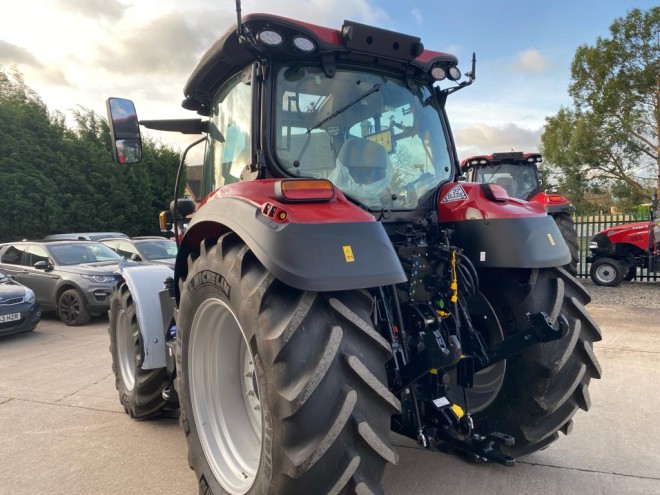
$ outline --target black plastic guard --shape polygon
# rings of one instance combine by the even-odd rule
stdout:
[[[482,267],[541,268],[566,265],[571,259],[570,252],[553,218],[549,216],[543,217],[507,218],[480,220],[470,220],[456,223],[451,226],[455,231],[452,243],[461,248],[477,268]]]
[[[278,223],[265,216],[255,204],[233,197],[223,197],[207,203],[195,214],[182,243],[175,270],[177,280],[187,268],[186,259],[190,249],[206,237],[231,230],[237,233],[263,265],[278,279],[288,285],[301,290],[322,291],[346,290],[382,286],[405,282],[406,276],[383,226],[378,222],[307,223]]]

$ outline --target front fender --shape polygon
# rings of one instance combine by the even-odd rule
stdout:
[[[178,255],[175,269],[176,280],[187,273],[187,257],[190,252],[197,249],[203,239],[233,231],[243,240],[258,259],[274,276],[286,284],[300,290],[323,291],[345,290],[389,285],[404,282],[406,277],[390,241],[382,225],[360,211],[363,217],[347,215],[344,221],[335,211],[343,209],[343,205],[317,204],[311,206],[303,204],[280,204],[278,211],[286,211],[287,222],[279,222],[264,213],[264,205],[237,196],[224,196],[205,203],[195,215],[187,230]],[[297,215],[295,210],[306,208],[306,212]],[[317,213],[316,219],[309,215],[310,209]]]
[[[167,363],[166,352],[166,334],[173,316],[174,308],[174,301],[169,295],[169,291],[164,288],[164,281],[168,278],[174,277],[172,269],[163,265],[136,265],[120,266],[119,271],[131,292],[143,345],[144,359],[141,367],[146,370],[166,367]]]

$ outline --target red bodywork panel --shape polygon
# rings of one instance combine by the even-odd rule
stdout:
[[[328,223],[351,222],[375,222],[375,217],[348,201],[341,191],[336,188],[334,196],[330,201],[289,203],[278,200],[275,196],[275,183],[285,179],[265,179],[263,180],[239,182],[222,187],[209,194],[203,201],[202,205],[222,197],[230,197],[239,198],[254,205],[258,208],[267,216],[277,223]]]
[[[465,182],[449,183],[443,186],[440,192],[438,203],[439,222],[458,222],[468,220],[507,218],[532,217],[546,216],[545,207],[539,203],[510,198],[506,201],[494,201],[488,198],[484,192],[481,184]]]
[[[653,228],[653,224],[649,222],[636,222],[615,226],[601,231],[601,233],[607,235],[610,241],[614,244],[630,244],[635,246],[644,251],[648,251],[650,236]]]

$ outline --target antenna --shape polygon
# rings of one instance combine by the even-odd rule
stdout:
[[[240,0],[236,0],[237,25],[237,35],[242,39],[244,35],[243,27],[242,23],[241,6],[241,2]]]

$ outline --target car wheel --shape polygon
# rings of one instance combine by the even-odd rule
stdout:
[[[593,282],[598,285],[613,287],[618,286],[624,278],[625,272],[624,268],[620,262],[612,258],[599,258],[591,265],[590,276]]]
[[[78,326],[83,325],[89,322],[91,318],[91,315],[82,295],[77,289],[68,289],[62,293],[59,297],[57,305],[57,312],[59,317],[66,325],[73,326]]]

